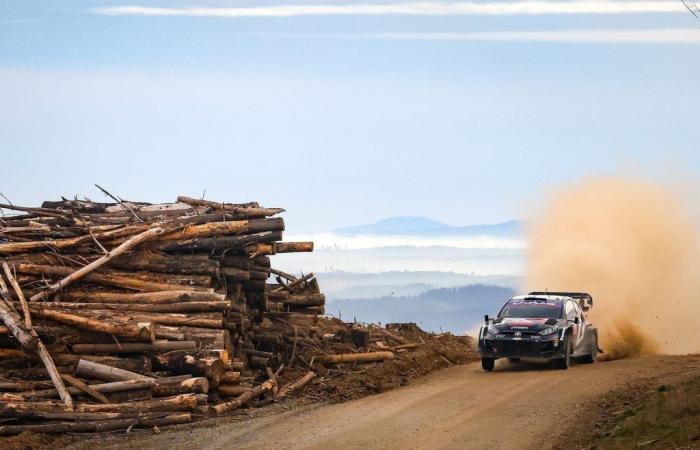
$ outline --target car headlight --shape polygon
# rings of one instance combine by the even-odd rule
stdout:
[[[499,334],[499,330],[494,326],[491,324],[489,324],[487,328],[487,332],[488,334],[492,334],[494,335]]]
[[[554,326],[553,327],[549,327],[539,332],[540,335],[550,335],[556,332],[558,327]]]

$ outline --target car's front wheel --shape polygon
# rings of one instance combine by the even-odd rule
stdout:
[[[482,357],[481,362],[483,370],[488,371],[493,371],[495,364],[495,359]]]
[[[571,357],[573,350],[573,346],[569,336],[566,336],[563,344],[565,348],[565,356],[561,358],[555,359],[555,367],[558,369],[564,370],[569,368],[571,361]]]

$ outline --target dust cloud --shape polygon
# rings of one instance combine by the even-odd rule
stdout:
[[[650,182],[616,178],[606,178],[585,181],[562,189],[552,194],[530,229],[525,283],[528,289],[583,291],[590,292],[594,299],[594,306],[589,317],[599,330],[600,346],[608,359],[655,353],[683,354],[700,352],[700,251],[698,227],[682,200],[671,190]]]

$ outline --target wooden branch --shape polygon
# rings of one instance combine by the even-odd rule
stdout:
[[[290,291],[295,287],[303,283],[304,282],[309,280],[314,277],[314,273],[308,273],[302,277],[286,285],[279,288],[273,290],[272,292],[279,292],[284,290],[288,290]]]
[[[82,381],[70,375],[66,374],[61,374],[61,378],[69,384],[78,389],[84,392],[99,401],[105,404],[109,404],[110,403],[109,399],[102,394],[91,387]]]
[[[304,252],[312,252],[314,247],[313,242],[276,242],[274,245],[274,253],[281,253]]]
[[[309,371],[309,372],[294,382],[285,386],[280,389],[276,398],[282,398],[290,393],[301,389],[313,379],[316,375],[314,371]]]
[[[114,196],[106,190],[100,186],[96,184],[94,185],[99,189],[106,195],[117,202],[125,211],[127,211],[133,215],[138,221],[143,222],[144,222],[144,219],[137,214],[133,209],[129,207],[120,199]]]
[[[154,227],[130,238],[104,256],[81,268],[70,275],[55,283],[50,286],[45,290],[33,296],[29,301],[38,301],[64,288],[70,284],[79,280],[105,264],[115,257],[146,241],[155,237],[163,233],[164,229],[160,227]]]
[[[37,353],[42,361],[60,397],[64,402],[66,406],[71,407],[73,403],[71,395],[67,390],[53,361],[48,351],[42,342],[37,337]]]
[[[297,277],[286,272],[277,269],[271,268],[270,267],[270,272],[283,278],[285,278],[290,281],[293,282],[297,280]]]
[[[220,415],[234,410],[244,405],[254,398],[255,398],[272,389],[273,385],[271,381],[268,380],[260,385],[240,395],[234,400],[205,408],[202,412],[206,414],[211,414]]]
[[[3,262],[3,269],[7,278],[14,290],[20,302],[24,317],[24,323],[26,328],[31,329],[32,325],[31,318],[28,306],[22,290],[13,275],[12,271],[7,263]]]
[[[59,373],[49,353],[35,332],[31,327],[26,327],[21,321],[17,313],[11,308],[11,304],[4,301],[0,301],[0,318],[10,330],[15,338],[19,341],[22,346],[36,353],[42,361],[57,391],[67,407],[71,407],[73,403],[70,393],[66,390]]]
[[[199,199],[196,199],[184,196],[179,196],[177,199],[178,202],[188,204],[192,206],[205,206],[217,210],[228,211],[240,217],[266,217],[275,215],[284,212],[285,210],[281,208],[268,208],[242,207],[241,205],[237,205],[222,203]]]
[[[386,360],[394,359],[395,357],[394,353],[387,351],[378,351],[380,352],[358,353],[353,353],[329,355],[324,356],[319,358],[320,362],[333,364],[342,363],[348,363],[359,362],[363,363],[374,362],[378,362]]]

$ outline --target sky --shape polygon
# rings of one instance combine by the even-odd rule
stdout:
[[[127,200],[172,201],[180,194],[232,202],[259,201],[269,207],[286,207],[287,229],[296,233],[322,231],[399,215],[421,215],[456,225],[498,222],[527,216],[529,207],[545,193],[575,179],[625,172],[660,179],[696,179],[700,173],[697,122],[700,99],[700,22],[678,1],[573,0],[563,1],[434,2],[325,0],[191,1],[28,1],[0,0],[0,191],[16,204],[36,205],[45,199],[77,196],[108,201],[93,185],[97,183]]]

